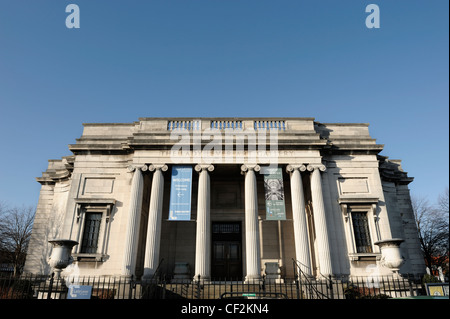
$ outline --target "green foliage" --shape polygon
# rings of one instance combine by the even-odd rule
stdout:
[[[423,284],[428,283],[440,283],[441,281],[439,279],[432,275],[426,274],[425,274],[422,279],[422,282]]]

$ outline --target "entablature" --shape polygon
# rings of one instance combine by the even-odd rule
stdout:
[[[140,118],[138,122],[126,124],[115,123],[107,124],[86,124],[82,137],[78,139],[76,144],[69,145],[69,149],[75,154],[101,153],[112,154],[127,153],[143,149],[157,149],[166,150],[176,146],[202,147],[213,144],[220,143],[223,150],[231,146],[237,148],[242,143],[244,149],[259,143],[268,145],[276,143],[279,150],[287,150],[318,149],[328,154],[332,153],[343,154],[378,154],[382,149],[384,145],[378,145],[370,136],[368,130],[368,124],[350,123],[322,124],[314,121],[314,118],[264,118],[256,117],[254,118]]]

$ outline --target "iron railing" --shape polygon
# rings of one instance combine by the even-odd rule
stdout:
[[[295,278],[286,278],[275,280],[244,281],[240,279],[230,280],[220,279],[207,281],[197,280],[180,281],[172,278],[162,276],[148,280],[136,280],[132,278],[116,277],[88,277],[72,278],[68,280],[51,276],[31,275],[0,277],[0,299],[68,299],[70,285],[91,287],[91,299],[209,299],[232,298],[257,299],[261,298],[294,299],[349,299],[372,298],[391,298],[427,295],[419,279],[411,276],[397,277],[360,277],[336,276],[318,279],[308,278],[300,275]]]

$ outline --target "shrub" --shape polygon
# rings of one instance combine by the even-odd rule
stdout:
[[[425,274],[422,279],[422,282],[423,284],[428,283],[440,283],[441,281],[439,279],[432,275],[426,274]]]

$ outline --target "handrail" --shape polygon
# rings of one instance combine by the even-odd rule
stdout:
[[[153,281],[156,277],[157,273],[158,274],[160,267],[162,264],[164,260],[164,258],[162,258],[159,263],[151,279],[152,283]]]
[[[305,273],[304,273],[299,264],[301,264],[299,261],[292,258],[294,266],[294,273],[296,282],[300,277],[300,284],[302,279],[302,277],[306,281],[310,289],[309,291],[312,296],[313,292],[313,291],[318,295],[316,296],[320,296],[325,299],[329,299],[329,297],[323,293],[317,290],[317,288],[313,286],[313,284]],[[297,276],[297,271],[295,270],[298,270],[300,276]]]

